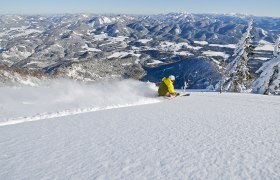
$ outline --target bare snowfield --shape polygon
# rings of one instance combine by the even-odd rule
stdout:
[[[208,56],[220,56],[226,59],[227,59],[231,56],[230,55],[225,53],[226,52],[219,52],[213,51],[207,50],[209,51],[205,51],[201,54]]]
[[[260,44],[255,48],[255,50],[259,51],[263,50],[261,51],[273,51],[274,49],[274,44],[264,40],[262,40],[258,43]]]
[[[280,101],[279,96],[265,96],[261,95],[207,92],[192,92],[190,97],[180,97],[170,100],[152,96],[156,93],[154,88],[145,88],[144,83],[130,82],[121,83],[121,86],[104,84],[86,86],[81,85],[63,84],[67,90],[70,86],[73,91],[64,90],[61,95],[58,85],[51,85],[49,91],[45,91],[41,86],[38,90],[42,98],[36,94],[37,90],[31,90],[24,87],[15,90],[5,91],[6,87],[0,89],[1,94],[13,97],[22,103],[21,97],[29,98],[29,103],[38,105],[34,112],[25,114],[28,103],[16,105],[16,100],[6,97],[6,101],[0,103],[0,113],[5,112],[5,118],[1,114],[0,139],[0,179],[280,179]],[[10,116],[8,109],[12,107],[16,107],[9,110],[25,117],[20,123],[15,116]],[[38,100],[49,99],[51,108],[47,109],[45,105]],[[121,96],[120,93],[114,92],[117,88],[127,96]],[[65,107],[69,111],[62,116],[58,114],[65,112]],[[37,120],[32,122],[32,117],[37,114]],[[6,124],[7,120],[17,122],[12,124]],[[96,97],[97,89],[101,99]],[[58,90],[51,95],[50,90]],[[57,103],[51,99],[60,99]],[[95,111],[89,108],[101,108]],[[107,108],[114,103],[114,108]],[[83,111],[87,106],[89,111]],[[67,103],[58,103],[63,100]],[[15,119],[9,120],[9,116]],[[107,94],[112,91],[112,95]]]

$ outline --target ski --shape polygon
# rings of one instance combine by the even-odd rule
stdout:
[[[178,96],[164,97],[164,98],[169,100],[173,99],[177,97],[190,96],[190,94],[188,93],[184,94]]]
[[[187,94],[179,95],[180,96],[190,96],[190,94],[189,93],[185,93]]]

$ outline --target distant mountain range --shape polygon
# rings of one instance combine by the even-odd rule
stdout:
[[[273,44],[280,33],[280,18],[246,16],[238,14],[204,14],[170,13],[149,16],[139,15],[96,15],[92,14],[35,16],[0,15],[0,63],[4,68],[0,68],[0,81],[4,82],[2,69],[13,72],[15,68],[25,69],[22,73],[28,71],[38,71],[51,77],[67,77],[78,80],[91,81],[106,78],[131,78],[154,81],[159,81],[163,77],[172,73],[177,77],[176,88],[180,88],[188,80],[191,88],[204,88],[218,81],[220,77],[220,70],[224,64],[231,61],[235,44],[239,41],[246,29],[249,20],[254,19],[254,43],[257,47],[255,57],[248,63],[253,74],[261,64],[272,57]],[[9,77],[5,76],[5,82],[9,81]]]

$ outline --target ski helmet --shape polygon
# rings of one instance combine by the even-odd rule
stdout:
[[[170,75],[169,78],[173,81],[175,81],[175,76],[174,75]]]

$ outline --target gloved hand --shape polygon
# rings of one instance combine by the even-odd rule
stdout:
[[[180,94],[181,93],[176,93],[175,97],[176,96],[179,96]]]

